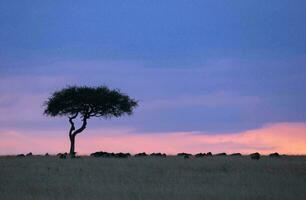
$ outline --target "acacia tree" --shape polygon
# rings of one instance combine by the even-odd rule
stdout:
[[[115,117],[119,117],[125,114],[131,115],[135,107],[137,107],[137,101],[122,93],[118,90],[112,90],[105,86],[95,87],[90,87],[84,86],[82,87],[70,86],[59,91],[54,92],[50,98],[46,101],[44,105],[45,107],[44,114],[52,117],[59,116],[67,116],[69,120],[70,126],[69,134],[70,144],[70,156],[73,158],[75,155],[75,137],[80,133],[86,128],[88,119],[92,117],[107,118]],[[76,129],[74,121],[79,115],[82,121],[82,125]]]

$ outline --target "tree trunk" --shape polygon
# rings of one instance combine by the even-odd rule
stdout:
[[[70,117],[69,116],[69,121],[71,125],[71,127],[69,133],[70,145],[71,143],[70,148],[70,156],[71,158],[75,158],[75,136],[80,133],[85,129],[87,124],[87,120],[89,117],[87,115],[83,116],[83,121],[82,125],[79,129],[75,130],[75,128],[73,120],[74,119],[77,117],[78,113],[77,112],[74,116]]]
[[[73,158],[75,157],[75,134],[74,136],[73,134],[69,136],[70,140],[70,157]]]

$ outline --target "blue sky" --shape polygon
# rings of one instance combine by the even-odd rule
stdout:
[[[98,85],[105,84],[112,88],[118,88],[140,101],[140,105],[133,116],[111,121],[93,120],[90,127],[128,127],[141,134],[181,131],[199,131],[211,134],[228,133],[258,128],[270,123],[291,122],[306,122],[306,11],[306,2],[301,0],[255,0],[212,0],[202,1],[198,0],[128,1],[11,1],[0,0],[0,127],[5,130],[19,129],[38,130],[67,127],[66,120],[48,118],[42,115],[42,104],[52,92],[68,85]]]

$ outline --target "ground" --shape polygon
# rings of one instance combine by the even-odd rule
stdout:
[[[69,200],[88,199],[93,200],[97,199],[114,200],[219,200],[265,200],[290,200],[306,200],[306,157],[288,157],[274,158],[264,157],[259,160],[251,160],[248,156],[236,157],[223,156],[219,157],[186,159],[177,157],[157,158],[148,157],[140,158],[131,157],[126,159],[114,158],[99,158],[83,157],[76,159],[60,159],[54,156],[47,157],[41,156],[36,156],[20,158],[1,156],[0,161],[0,200],[42,199],[47,200]]]

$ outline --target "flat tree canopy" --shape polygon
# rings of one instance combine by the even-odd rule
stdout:
[[[111,90],[105,86],[97,87],[86,87],[88,86],[81,87],[71,86],[73,87],[68,87],[59,91],[54,92],[52,96],[48,100],[45,104],[46,108],[44,112],[46,115],[53,116],[73,116],[78,113],[87,118],[92,117],[102,117],[106,118],[113,117],[118,117],[124,114],[132,114],[133,108],[137,106],[137,101],[131,99],[126,95],[122,93],[118,90]]]
[[[134,108],[138,105],[137,101],[122,93],[118,90],[112,90],[105,86],[95,87],[89,87],[85,86],[81,87],[74,86],[70,86],[59,91],[54,92],[50,98],[45,102],[45,107],[44,114],[52,117],[59,116],[66,116],[69,118],[69,122],[71,126],[69,133],[71,144],[70,153],[72,157],[74,153],[75,136],[86,128],[87,120],[92,117],[98,117],[105,118],[118,117],[124,114],[131,115]],[[73,120],[78,117],[76,116],[80,116],[82,120],[82,126],[78,129],[76,129]]]

